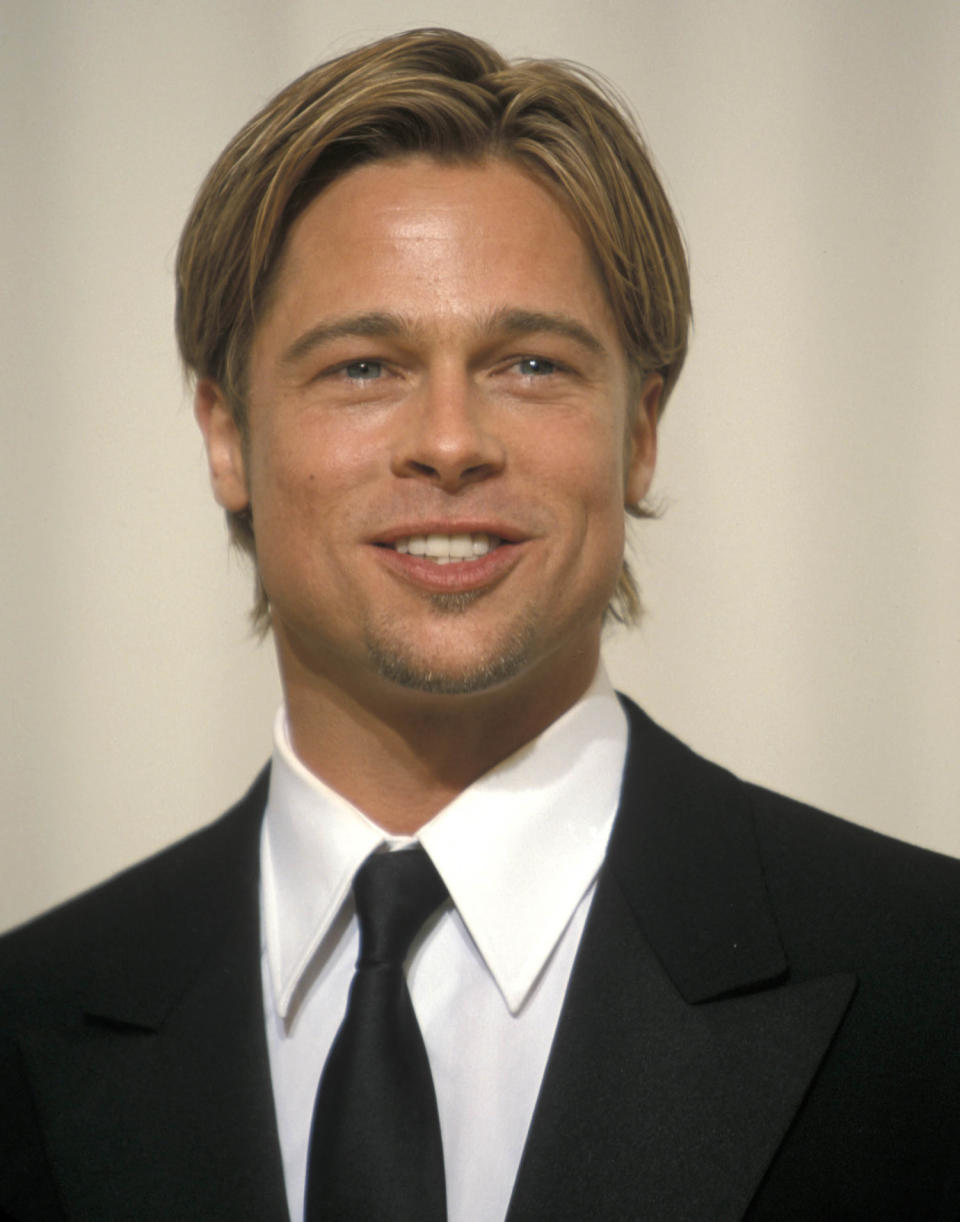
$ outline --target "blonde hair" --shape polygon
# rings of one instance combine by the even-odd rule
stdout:
[[[228,144],[201,186],[180,240],[176,270],[176,332],[187,373],[217,382],[246,438],[246,366],[251,340],[264,307],[287,233],[296,217],[335,178],[362,163],[416,153],[458,162],[495,157],[510,161],[548,186],[580,231],[595,260],[636,379],[655,372],[664,379],[663,404],[671,392],[684,362],[690,317],[689,281],[684,247],[676,220],[635,123],[609,86],[580,66],[553,60],[508,61],[487,44],[452,30],[419,28],[369,44],[308,71],[276,95]],[[626,623],[636,619],[640,603],[635,582],[625,562],[609,613]],[[233,540],[257,562],[252,515],[227,513]],[[269,605],[258,575],[254,623],[264,631],[269,623]]]

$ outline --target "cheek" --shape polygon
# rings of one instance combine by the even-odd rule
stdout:
[[[352,447],[340,436],[314,426],[274,431],[273,435],[262,438],[262,444],[253,448],[250,467],[250,487],[255,519],[283,515],[289,528],[295,529],[298,522],[324,515],[337,505],[345,491],[359,482],[361,455],[359,447]]]
[[[250,479],[252,507],[255,521],[261,529],[281,518],[289,519],[292,512],[307,501],[310,490],[317,483],[316,471],[299,456],[281,449],[272,449],[267,452],[261,453],[251,465]]]
[[[621,569],[626,538],[625,501],[624,489],[625,479],[623,447],[619,437],[610,437],[608,445],[585,451],[584,466],[584,496],[585,530],[590,546],[584,550],[593,554],[593,563],[614,579]],[[585,465],[590,461],[589,471]]]
[[[539,457],[543,464],[541,471],[547,490],[547,500],[555,507],[566,554],[565,564],[572,572],[582,572],[585,579],[601,583],[616,577],[621,565],[625,539],[624,479],[622,442],[619,437],[597,429],[595,422],[592,429],[577,430],[567,435],[562,446],[554,443],[540,446]]]
[[[625,461],[622,445],[618,437],[599,438],[587,435],[581,438],[581,445],[575,450],[576,458],[566,473],[569,487],[578,489],[586,511],[591,516],[604,523],[622,518],[624,509]]]

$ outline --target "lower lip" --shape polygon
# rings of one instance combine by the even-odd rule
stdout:
[[[380,559],[391,571],[412,584],[429,591],[443,593],[466,592],[492,585],[503,578],[521,558],[525,544],[502,544],[485,555],[472,560],[458,562],[454,560],[444,566],[422,557],[401,553],[390,547],[374,547]]]

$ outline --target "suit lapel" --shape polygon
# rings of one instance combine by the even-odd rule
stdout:
[[[76,1021],[27,1034],[22,1045],[48,1152],[66,1212],[70,1219],[203,1217],[208,1220],[249,1218],[271,1222],[287,1218],[262,1013],[257,892],[259,824],[265,790],[264,778],[238,810],[197,839],[198,848],[182,850],[176,860],[183,884],[151,898],[165,901],[156,923],[130,920],[138,941],[125,947],[122,933],[110,965],[87,987]],[[208,883],[191,887],[191,875]]]
[[[848,975],[792,982],[769,906],[744,787],[694,755],[630,706],[631,746],[621,806],[576,963],[520,1168],[508,1219],[710,1218],[713,1222],[741,1219],[846,1010],[855,983]],[[109,940],[114,952],[69,1022],[28,1033],[22,1050],[66,1216],[77,1219],[194,1217],[282,1222],[287,1216],[262,1017],[257,890],[259,825],[266,793],[265,776],[238,809],[188,847],[172,850],[167,880],[140,897],[136,870],[109,914],[123,929]]]
[[[621,805],[564,1006],[507,1217],[511,1222],[535,1219],[710,1218],[712,1222],[734,1222],[742,1217],[845,1013],[855,984],[849,975],[791,982],[769,904],[744,789],[732,776],[701,760],[630,706],[631,746]]]

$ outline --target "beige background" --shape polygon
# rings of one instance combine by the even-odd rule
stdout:
[[[855,3],[832,0],[631,0],[409,3],[230,0],[4,0],[0,9],[2,447],[0,451],[0,745],[0,928],[41,909],[209,819],[243,789],[267,753],[277,690],[271,651],[246,639],[247,574],[227,553],[171,340],[171,269],[178,231],[201,176],[235,128],[290,77],[340,49],[410,24],[452,24],[489,38],[509,53],[574,56],[604,71],[631,97],[669,185],[691,246],[697,322],[689,364],[665,419],[658,489],[668,513],[636,538],[649,614],[641,631],[610,640],[614,678],[672,730],[743,774],[907,839],[960,854],[960,7],[951,0]]]

